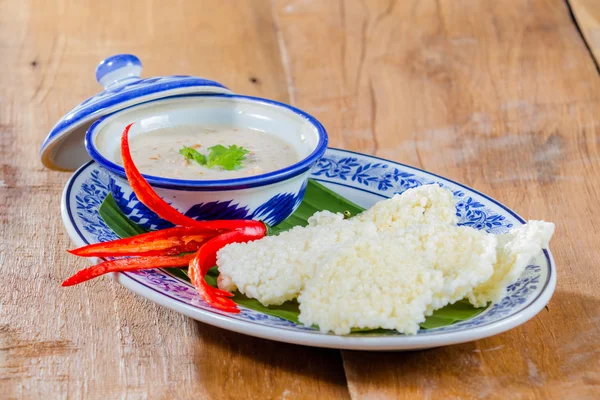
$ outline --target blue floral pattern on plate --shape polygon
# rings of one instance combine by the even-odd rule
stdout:
[[[513,223],[507,221],[506,217],[487,207],[481,202],[466,195],[464,189],[458,189],[447,183],[427,174],[421,174],[403,169],[401,165],[394,165],[380,161],[374,162],[359,162],[359,155],[353,156],[344,155],[340,157],[328,153],[317,162],[312,172],[313,177],[324,178],[329,181],[341,180],[352,184],[356,187],[364,187],[372,189],[389,197],[394,194],[426,184],[437,183],[452,190],[457,202],[457,216],[459,220],[459,225],[467,225],[479,230],[484,229],[488,232],[497,234],[506,232],[513,227]]]
[[[497,234],[507,232],[512,226],[522,224],[522,220],[511,211],[486,196],[451,181],[417,169],[365,155],[333,149],[329,149],[313,169],[311,177],[326,182],[378,196],[390,197],[395,194],[424,184],[437,183],[452,190],[457,201],[457,216],[460,224]],[[417,335],[428,335],[445,332],[456,332],[492,323],[516,313],[533,302],[549,282],[550,270],[548,254],[544,253],[530,264],[517,282],[509,286],[507,296],[474,318],[444,327],[420,331]],[[67,195],[67,205],[74,227],[83,229],[87,242],[97,242],[115,239],[115,235],[104,223],[98,214],[98,208],[106,194],[111,191],[110,178],[94,164],[90,163],[80,171],[82,179],[73,179],[71,185],[75,192],[73,205]],[[162,270],[151,270],[124,273],[141,284],[165,296],[195,307],[232,318],[283,329],[321,333],[313,328],[302,326],[280,318],[243,308],[241,313],[236,315],[223,314],[204,303],[190,284]],[[276,199],[286,207],[296,206],[302,196],[292,199]],[[135,206],[136,199],[125,199],[131,208]],[[381,335],[401,335],[390,331]]]

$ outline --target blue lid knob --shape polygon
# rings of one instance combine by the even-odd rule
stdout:
[[[139,80],[141,75],[142,65],[138,57],[130,54],[119,54],[107,58],[100,62],[96,69],[96,80],[106,89],[118,82],[135,79],[135,80]]]

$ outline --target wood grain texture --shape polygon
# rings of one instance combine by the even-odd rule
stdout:
[[[120,52],[133,52],[145,62],[144,76],[179,73],[211,77],[243,93],[288,101],[288,92],[272,20],[271,4],[264,1],[179,1],[172,4],[157,2],[107,2],[31,1],[9,0],[0,3],[0,260],[3,288],[0,292],[0,399],[120,398],[237,399],[308,398],[312,396],[335,399],[348,397],[340,353],[280,344],[228,332],[198,323],[140,298],[106,278],[72,290],[59,287],[61,280],[85,265],[64,252],[71,245],[60,220],[59,205],[62,189],[70,174],[44,170],[38,159],[39,144],[55,122],[73,106],[101,89],[94,79],[94,68],[103,57]]]
[[[6,0],[0,4],[0,270],[4,286],[0,293],[0,398],[303,398],[454,399],[487,398],[594,399],[600,392],[600,273],[598,208],[600,192],[600,77],[563,0],[455,0],[358,0],[336,1],[298,0],[140,1],[121,2]],[[68,109],[100,89],[92,76],[97,61],[115,52],[133,52],[144,61],[144,76],[178,73],[205,76],[221,81],[237,92],[290,102],[317,116],[329,130],[332,145],[370,153],[423,168],[456,179],[497,198],[526,217],[555,221],[558,230],[551,246],[558,266],[558,288],[548,308],[523,326],[490,339],[428,351],[404,353],[359,353],[312,349],[254,339],[198,323],[148,302],[104,278],[70,290],[58,287],[62,279],[85,264],[64,254],[70,244],[59,217],[60,194],[69,174],[48,171],[39,163],[37,151],[46,133]]]
[[[296,105],[315,114],[329,130],[332,145],[375,154],[426,169],[466,183],[504,202],[525,217],[554,221],[558,228],[551,246],[558,266],[558,288],[547,310],[521,327],[490,339],[423,352],[380,354],[376,353],[342,352],[352,398],[405,399],[415,398],[448,399],[493,398],[596,399],[600,392],[600,286],[598,217],[600,107],[598,101],[600,77],[563,1],[451,1],[363,1],[321,2],[275,1],[277,23],[287,56],[286,71]]]
[[[597,64],[600,69],[600,2],[596,0],[568,0],[572,11],[577,21],[577,24],[580,30],[583,34],[589,48],[595,58]]]

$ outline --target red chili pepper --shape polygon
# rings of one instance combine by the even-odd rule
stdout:
[[[127,238],[93,244],[68,251],[68,252],[77,256],[90,257],[144,256],[175,255],[186,252],[193,252],[197,251],[201,244],[207,240],[218,235],[220,231],[212,230],[208,230],[202,227],[176,227],[142,234]]]
[[[195,226],[197,221],[184,215],[170,205],[154,192],[154,191],[139,171],[133,162],[129,146],[128,134],[133,122],[124,129],[121,140],[121,149],[123,164],[128,181],[139,200],[158,215],[164,219],[177,225],[186,226]]]
[[[139,201],[162,218],[176,225],[185,226],[195,226],[202,227],[206,229],[223,230],[235,230],[242,229],[249,226],[257,226],[264,225],[262,222],[249,220],[226,220],[198,221],[186,216],[174,208],[159,196],[145,179],[133,162],[129,146],[128,134],[133,122],[124,129],[121,140],[121,151],[125,173],[130,184]]]
[[[189,274],[192,282],[206,302],[214,307],[227,312],[238,313],[239,309],[230,298],[232,294],[208,285],[204,278],[209,269],[216,265],[216,253],[224,246],[231,243],[246,242],[264,237],[267,231],[266,225],[260,221],[240,220],[197,221],[182,214],[162,199],[151,187],[136,167],[131,156],[128,140],[128,134],[133,123],[125,128],[122,136],[121,147],[124,168],[131,187],[140,201],[162,218],[182,227],[169,229],[138,235],[134,237],[90,245],[69,251],[73,254],[80,256],[94,256],[98,257],[136,255],[141,257],[105,261],[97,265],[80,271],[63,282],[62,286],[71,286],[109,272],[114,272],[167,267],[176,267],[189,265]],[[198,250],[194,255],[172,256],[170,254]]]
[[[195,255],[193,253],[181,256],[167,256],[141,257],[121,259],[106,261],[85,269],[81,270],[63,282],[61,286],[70,286],[78,284],[109,272],[119,272],[137,270],[150,269],[166,267],[183,267],[188,265]]]
[[[223,233],[209,240],[201,246],[194,258],[190,261],[188,273],[193,284],[197,289],[202,298],[210,305],[223,311],[234,313],[239,313],[240,311],[232,300],[227,298],[232,296],[231,293],[212,287],[205,282],[205,276],[209,269],[216,265],[216,255],[218,251],[226,245],[232,243],[241,243],[259,239],[266,235],[266,227],[263,223],[261,227],[251,227],[241,230]]]

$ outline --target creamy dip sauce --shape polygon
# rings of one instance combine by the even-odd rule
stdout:
[[[215,180],[245,177],[271,172],[286,167],[299,161],[299,156],[295,149],[283,140],[270,133],[250,129],[221,127],[178,126],[160,129],[130,137],[130,147],[133,159],[139,170],[144,174],[169,178],[192,180]],[[184,146],[190,147],[205,155],[209,153],[208,148],[219,144],[225,146],[235,145],[243,147],[250,151],[242,162],[241,168],[236,170],[225,170],[219,167],[208,168],[184,157],[179,151]],[[122,164],[119,151],[115,158]]]

